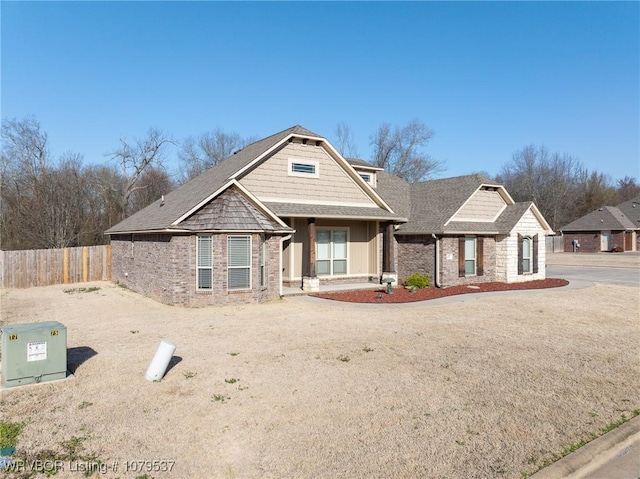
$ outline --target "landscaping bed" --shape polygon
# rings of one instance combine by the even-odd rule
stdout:
[[[414,291],[403,287],[393,287],[393,294],[386,294],[386,287],[374,290],[355,290],[338,292],[313,294],[312,296],[339,301],[363,303],[400,303],[422,301],[456,295],[472,293],[504,291],[552,288],[566,286],[569,282],[563,279],[549,278],[542,280],[514,283],[494,282],[455,286],[444,288],[429,287],[418,289]]]

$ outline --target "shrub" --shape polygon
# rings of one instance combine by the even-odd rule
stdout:
[[[427,288],[430,284],[430,280],[428,275],[419,273],[413,273],[405,279],[404,283],[406,286],[418,288]]]

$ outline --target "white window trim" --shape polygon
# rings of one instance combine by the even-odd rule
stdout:
[[[253,243],[251,235],[233,235],[229,234],[227,237],[227,291],[247,291],[252,289],[252,260],[253,256],[252,251],[252,243]],[[240,237],[249,238],[249,262],[248,266],[233,266],[229,266],[229,242],[231,238],[237,238]],[[234,269],[245,269],[248,267],[249,271],[249,287],[233,288],[229,287],[229,270]]]
[[[316,266],[316,275],[327,278],[330,277],[332,278],[349,276],[350,270],[350,227],[331,227],[319,226],[316,231],[331,231],[330,250],[330,258],[321,261],[329,261],[330,268],[330,273],[321,275],[317,273],[317,263]],[[334,258],[334,231],[346,231],[346,258]],[[334,274],[334,260],[346,260],[346,272],[344,273]],[[316,243],[316,264],[319,260],[318,259],[317,242]]]
[[[319,161],[315,160],[302,159],[294,158],[288,158],[288,176],[300,177],[307,178],[319,178]],[[293,165],[294,163],[298,164],[313,165],[316,172],[312,173],[294,172]]]
[[[464,259],[465,263],[465,277],[476,276],[477,274],[477,238],[474,236],[466,236],[465,239],[465,252],[464,250],[465,255]],[[474,253],[473,258],[467,258],[466,253],[466,244],[467,240],[473,240],[474,248]],[[466,268],[466,262],[472,260],[474,263],[473,273],[467,273]]]
[[[198,235],[196,241],[196,279],[195,277],[197,291],[206,291],[208,292],[213,290],[213,235]],[[211,241],[211,266],[199,266],[200,242],[200,238],[209,238]],[[199,271],[207,269],[211,271],[211,288],[202,288],[199,283]]]

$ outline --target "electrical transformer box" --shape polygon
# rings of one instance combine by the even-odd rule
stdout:
[[[1,327],[2,361],[2,384],[4,388],[67,378],[67,331],[65,326],[59,322],[49,321],[36,323],[6,325]]]

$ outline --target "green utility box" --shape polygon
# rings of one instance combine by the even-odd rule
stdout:
[[[2,337],[2,386],[6,388],[28,384],[63,379],[67,377],[67,331],[65,326],[59,322],[50,321],[35,323],[6,325],[1,327]]]

